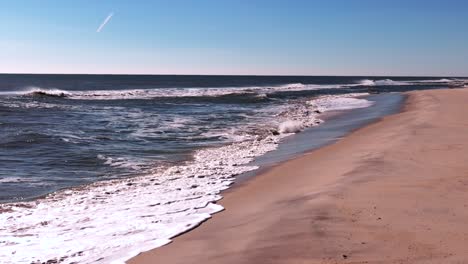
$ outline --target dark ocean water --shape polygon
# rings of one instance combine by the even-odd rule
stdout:
[[[193,152],[198,149],[219,146],[264,136],[276,130],[281,123],[293,119],[302,112],[297,110],[308,100],[325,95],[338,95],[354,93],[396,92],[423,89],[434,89],[458,85],[463,82],[458,78],[427,77],[319,77],[253,76],[174,76],[62,75],[0,75],[0,202],[14,201],[32,198],[64,188],[97,181],[141,175],[191,159]]]

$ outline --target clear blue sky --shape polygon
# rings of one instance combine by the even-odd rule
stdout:
[[[468,1],[442,0],[437,1],[427,0],[267,0],[124,0],[83,0],[77,1],[55,0],[0,0],[0,72],[35,73],[69,73],[214,74],[270,74],[293,75],[429,75],[468,76]],[[112,11],[113,15],[101,31],[96,30]]]

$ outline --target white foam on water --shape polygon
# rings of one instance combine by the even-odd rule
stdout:
[[[201,133],[200,137],[203,138],[216,138],[220,137],[226,139],[230,142],[241,142],[252,138],[253,137],[245,134],[240,134],[240,130],[239,132],[238,129],[229,128],[229,129],[212,130],[202,133]]]
[[[49,182],[46,182],[46,179],[40,178],[30,178],[16,177],[12,176],[10,177],[6,177],[0,178],[0,183],[5,184],[21,184],[21,186],[50,186],[53,184]]]
[[[361,108],[365,108],[373,105],[373,102],[362,98],[354,98],[359,95],[359,94],[352,94],[340,97],[328,96],[324,96],[310,102],[310,104],[316,106],[318,110],[322,112],[331,111],[345,110]]]
[[[359,82],[360,85],[369,86],[374,86],[375,84],[376,83],[372,80],[366,79]]]
[[[154,171],[153,174],[120,180],[105,181],[53,193],[44,198],[29,202],[0,204],[0,263],[39,263],[54,260],[63,263],[121,263],[141,252],[167,244],[174,237],[194,228],[217,212],[223,210],[222,206],[215,203],[222,198],[220,192],[228,188],[234,181],[234,176],[258,168],[249,164],[254,158],[276,149],[281,139],[290,134],[320,123],[319,112],[329,109],[343,109],[343,105],[350,107],[364,107],[364,99],[351,98],[355,95],[321,97],[308,103],[281,108],[283,112],[273,117],[282,134],[272,133],[261,136],[249,136],[244,140],[216,148],[201,149],[194,154],[193,160],[184,164]],[[115,164],[115,159],[100,155],[99,159],[110,164]]]
[[[302,131],[302,130],[304,127],[303,123],[299,121],[289,120],[286,121],[281,123],[278,128],[280,133],[296,133]]]
[[[24,182],[24,179],[19,177],[3,177],[1,178],[0,179],[0,183],[13,183]]]

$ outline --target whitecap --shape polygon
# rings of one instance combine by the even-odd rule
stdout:
[[[304,129],[304,125],[302,122],[293,120],[288,120],[281,123],[280,124],[278,128],[279,132],[282,133],[295,133],[299,132]]]

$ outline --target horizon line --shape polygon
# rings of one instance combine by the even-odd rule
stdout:
[[[175,73],[171,74],[153,74],[137,73],[133,74],[129,73],[18,73],[8,73],[0,72],[0,75],[94,75],[123,76],[230,76],[263,77],[415,77],[432,77],[436,78],[440,77],[457,78],[468,78],[468,76],[442,75],[377,75],[373,74],[369,75],[364,75],[346,74],[342,75],[328,74],[320,75],[284,74],[179,74]]]

